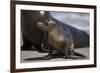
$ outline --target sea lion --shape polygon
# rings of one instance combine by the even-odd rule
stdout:
[[[67,35],[68,36],[64,36],[64,34],[60,27],[53,21],[52,20],[48,22],[48,41],[49,45],[53,48],[49,48],[52,49],[57,50],[55,51],[58,53],[62,53],[60,52],[64,53],[64,57],[68,57],[70,53],[71,54],[72,53],[74,49],[73,50],[74,46],[74,41],[71,33],[68,28]],[[54,52],[51,50],[51,54]],[[66,37],[68,38],[65,38]]]
[[[22,40],[23,44],[22,42],[21,49],[24,50],[37,50],[39,52],[46,52],[45,49],[45,48],[44,46],[42,50],[42,48],[41,43],[43,39],[44,35],[44,32],[37,28],[39,27],[35,26],[37,25],[37,22],[41,21],[43,18],[43,16],[40,11],[26,10],[21,10],[21,26]]]
[[[60,26],[58,25],[57,24],[55,21],[51,20],[46,22],[48,23],[46,24],[42,22],[39,22],[38,25],[38,27],[42,30],[46,32],[48,32],[48,45],[49,53],[46,57],[45,55],[45,59],[50,59],[54,56],[53,55],[57,54],[55,55],[60,54],[65,58],[69,58],[71,54],[72,55],[73,55],[85,57],[85,56],[81,54],[74,51],[74,41],[73,37],[69,28],[68,27],[66,33],[68,34],[64,35],[64,31],[63,33],[62,28],[58,27]],[[47,24],[47,28],[46,26]]]

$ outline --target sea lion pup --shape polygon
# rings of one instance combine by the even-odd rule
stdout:
[[[62,28],[60,27],[59,26],[57,23],[52,20],[51,20],[46,23],[48,24],[42,23],[44,22],[40,22],[39,21],[38,26],[40,29],[45,31],[48,32],[48,44],[49,54],[43,58],[46,59],[51,59],[54,55],[55,54],[60,54],[65,58],[70,58],[71,55],[73,55],[85,57],[85,56],[81,54],[74,51],[74,40],[72,35],[70,29],[66,27],[67,29],[66,33],[68,34],[65,35]]]
[[[64,54],[63,58],[64,56],[64,58],[68,58],[69,55],[73,54],[74,46],[74,41],[70,31],[69,30],[68,28],[67,34],[68,35],[64,36],[64,32],[60,29],[63,29],[59,27],[59,25],[55,24],[57,23],[51,20],[48,22],[48,41],[50,48],[49,46],[50,49],[49,56],[50,54],[52,58],[53,53],[54,54],[53,50],[56,52],[54,53],[62,54]],[[49,57],[47,58],[50,58],[50,56]]]

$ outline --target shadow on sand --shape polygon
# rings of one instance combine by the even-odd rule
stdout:
[[[48,60],[62,58],[60,59],[67,59],[74,60],[83,59],[87,59],[87,57],[85,55],[84,57],[76,56],[72,55],[66,58],[64,58],[61,54],[60,56],[58,55],[53,55],[52,57],[48,58],[49,55],[47,55],[43,57],[30,58],[24,59],[25,60],[30,61],[43,60]]]

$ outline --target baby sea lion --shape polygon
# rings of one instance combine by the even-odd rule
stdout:
[[[66,37],[64,37],[64,34],[63,31],[61,30],[61,28],[59,28],[59,26],[55,22],[51,20],[51,21],[48,22],[48,43],[49,43],[49,47],[52,47],[50,49],[49,55],[51,55],[52,56],[54,52],[53,52],[53,50],[56,50],[56,53],[60,54],[60,53],[64,54],[64,56],[63,57],[67,58],[69,55],[73,53],[73,50],[74,50],[74,40],[73,40],[71,33],[68,28],[68,29]],[[67,38],[66,38],[67,37]],[[50,58],[50,57],[49,58]]]
[[[38,26],[40,29],[45,31],[48,32],[48,44],[49,54],[43,58],[45,59],[49,59],[53,58],[54,55],[60,54],[64,57],[62,58],[70,58],[71,55],[73,55],[85,57],[85,56],[81,54],[74,51],[74,41],[73,37],[69,28],[68,27],[66,33],[68,34],[65,35],[62,29],[62,28],[59,27],[59,25],[57,25],[57,23],[51,20],[46,23],[48,24],[42,23],[44,22],[40,22],[39,21]]]

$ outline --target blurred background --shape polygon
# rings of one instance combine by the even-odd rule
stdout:
[[[87,31],[85,32],[89,33],[89,23],[90,17],[89,13],[85,13],[71,12],[50,12],[52,16],[60,21],[68,24],[82,30]]]

